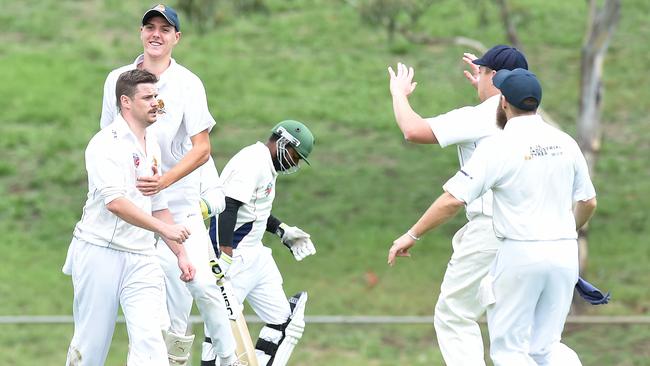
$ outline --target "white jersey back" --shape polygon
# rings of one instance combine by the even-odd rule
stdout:
[[[576,142],[567,134],[547,124],[538,115],[514,117],[508,121],[503,133],[495,136],[480,145],[473,157],[461,170],[444,185],[444,189],[458,199],[466,202],[471,201],[491,188],[494,193],[494,213],[493,222],[496,235],[501,238],[524,241],[545,241],[577,238],[573,209],[574,202],[587,200],[595,197],[595,191],[590,178],[586,162]]]
[[[191,137],[205,130],[209,130],[216,124],[207,107],[207,97],[202,83],[198,77],[186,68],[178,64],[172,59],[169,67],[161,75],[157,84],[158,98],[163,100],[165,105],[163,113],[159,114],[157,122],[147,129],[156,135],[161,149],[163,170],[168,171],[176,165],[192,147]],[[196,214],[200,212],[198,203],[200,198],[200,174],[195,170],[166,189],[165,193],[169,204],[169,208],[175,219],[191,214]],[[143,61],[142,54],[133,63],[114,70],[108,75],[104,87],[103,105],[100,126],[103,128],[110,123],[117,113],[115,90],[117,79],[125,71],[136,69]]]
[[[461,167],[470,160],[477,146],[486,138],[499,132],[496,122],[496,112],[500,99],[500,94],[487,99],[479,105],[460,108],[438,116],[426,119],[438,141],[439,145],[443,148],[453,144],[457,145],[459,162]],[[493,211],[492,206],[493,199],[492,192],[488,191],[482,196],[466,205],[466,215],[469,220],[478,215],[492,216]]]
[[[221,181],[225,196],[244,203],[239,209],[233,239],[233,249],[261,245],[266,226],[267,220],[271,213],[273,201],[275,196],[275,186],[277,174],[272,162],[270,152],[265,144],[259,142],[244,148],[231,158],[221,173]]]

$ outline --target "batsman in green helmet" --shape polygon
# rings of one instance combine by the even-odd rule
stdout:
[[[268,231],[277,235],[298,261],[317,252],[309,234],[297,227],[287,225],[271,214],[273,201],[275,197],[276,179],[279,174],[289,174],[298,171],[301,161],[308,164],[315,142],[314,135],[305,124],[294,120],[285,120],[274,126],[266,143],[259,142],[243,148],[226,164],[214,189],[221,189],[225,198],[225,208],[218,216],[218,220],[211,218],[209,231],[215,251],[220,256],[214,263],[214,273],[231,285],[233,294],[240,305],[246,299],[253,310],[266,324],[261,330],[255,346],[255,352],[260,365],[285,366],[304,329],[304,311],[308,293],[302,291],[287,300],[282,285],[282,277],[271,254],[271,250],[262,243],[264,233]],[[215,354],[211,348],[212,344],[208,340],[204,345],[202,359],[205,365],[214,365]]]

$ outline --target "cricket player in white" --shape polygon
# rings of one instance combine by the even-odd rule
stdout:
[[[246,299],[256,313],[266,325],[261,330],[256,346],[256,354],[260,365],[285,366],[304,329],[304,309],[308,294],[302,291],[288,301],[282,286],[283,281],[269,248],[263,245],[262,240],[265,231],[277,234],[299,261],[316,252],[309,235],[297,227],[290,227],[271,215],[278,172],[288,174],[298,170],[300,160],[310,163],[307,159],[313,148],[314,136],[306,126],[298,121],[286,120],[276,125],[272,130],[272,134],[266,144],[258,142],[239,151],[222,170],[221,179],[227,207],[219,216],[217,229],[213,220],[210,232],[218,235],[218,248],[221,252],[217,264],[220,268],[214,272],[223,274],[232,285],[235,297],[241,304]],[[214,365],[214,354],[205,345],[201,365]]]
[[[186,365],[194,335],[185,336],[192,305],[194,299],[206,325],[217,336],[212,340],[223,365],[237,365],[234,339],[229,325],[223,298],[211,272],[208,253],[211,244],[203,222],[199,206],[200,196],[200,169],[216,169],[210,155],[209,132],[215,123],[208,109],[205,90],[199,78],[186,68],[178,64],[171,56],[173,49],[180,39],[180,25],[177,14],[171,7],[160,4],[146,11],[142,19],[141,35],[144,51],[133,63],[114,70],[108,76],[105,83],[102,114],[100,124],[103,129],[115,115],[113,92],[117,75],[127,70],[144,69],[159,76],[158,91],[161,100],[159,122],[148,131],[157,137],[161,147],[162,166],[165,173],[161,176],[140,177],[137,186],[145,195],[154,194],[164,189],[174,221],[184,224],[194,233],[185,244],[188,256],[196,268],[196,274],[193,281],[185,283],[179,280],[178,269],[173,264],[173,255],[164,245],[158,245],[158,255],[165,277],[169,321],[164,325],[170,360],[175,365]]]
[[[184,281],[192,280],[194,269],[187,258],[182,244],[191,234],[184,226],[166,224],[163,217],[171,217],[162,193],[145,197],[136,187],[137,176],[160,174],[161,152],[154,135],[145,131],[147,127],[156,121],[158,108],[155,74],[139,70],[132,70],[120,75],[117,83],[115,100],[120,102],[120,111],[106,128],[96,134],[88,144],[85,154],[89,191],[81,220],[77,223],[62,272],[72,276],[74,291],[73,311],[75,326],[74,335],[69,348],[66,365],[77,366],[95,366],[104,364],[110,345],[119,306],[123,309],[129,335],[129,351],[127,365],[168,365],[166,348],[160,328],[159,314],[162,310],[163,274],[156,258],[154,232],[161,236],[176,256],[177,266]]]
[[[577,360],[564,358],[566,346],[558,349],[559,342],[578,277],[577,229],[583,226],[593,214],[596,204],[595,193],[585,160],[577,144],[570,136],[544,122],[536,113],[542,94],[541,87],[534,74],[524,69],[500,70],[493,78],[493,83],[502,93],[497,115],[497,124],[505,130],[477,147],[475,155],[442,188],[446,191],[432,205],[416,224],[393,243],[388,256],[389,264],[393,264],[397,256],[409,256],[409,250],[420,236],[449,219],[467,202],[471,202],[491,189],[494,197],[494,231],[502,242],[490,273],[482,282],[479,293],[482,303],[488,306],[488,323],[491,345],[490,354],[495,366],[548,365],[564,365],[579,364]]]
[[[434,315],[434,324],[440,349],[447,366],[476,366],[485,365],[483,343],[478,320],[485,311],[485,307],[478,302],[477,295],[480,281],[488,272],[500,243],[492,228],[492,191],[487,192],[466,205],[467,224],[460,229],[452,239],[453,253],[445,273]],[[456,144],[460,166],[469,161],[478,145],[487,138],[498,132],[495,111],[500,101],[500,92],[492,83],[493,74],[502,69],[528,68],[528,64],[524,55],[516,49],[503,45],[496,45],[489,50],[479,59],[467,52],[462,59],[472,67],[472,73],[465,71],[465,75],[475,87],[481,103],[475,106],[466,106],[432,118],[423,119],[411,107],[407,98],[414,90],[416,85],[413,81],[414,71],[403,64],[398,64],[396,73],[389,67],[391,93],[396,121],[407,140],[416,143],[439,144],[442,148]]]

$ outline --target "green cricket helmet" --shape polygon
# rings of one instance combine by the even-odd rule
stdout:
[[[281,138],[284,138],[296,151],[305,162],[310,165],[308,157],[312,151],[315,141],[314,135],[312,133],[303,123],[293,120],[285,120],[273,127],[272,132],[274,134]]]

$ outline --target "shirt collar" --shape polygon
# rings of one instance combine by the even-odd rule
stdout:
[[[266,152],[265,157],[266,155],[266,160],[271,170],[273,176],[276,177],[278,174],[273,163],[271,153],[267,146],[263,143],[259,141],[256,144],[259,148],[264,150]]]
[[[114,132],[118,138],[130,138],[138,147],[139,145],[138,140],[121,114],[122,113],[118,113],[114,121],[112,126]],[[148,135],[145,128],[145,136]]]
[[[534,114],[536,115],[526,115],[514,117],[509,120],[505,126],[504,131],[511,131],[509,130],[515,131],[537,123],[543,122],[540,115]]]
[[[160,75],[159,80],[157,84],[158,88],[161,88],[166,82],[166,80],[170,77],[167,75],[170,75],[170,71],[173,72],[173,71],[177,66],[177,64],[174,58],[170,58],[170,64],[168,68]],[[144,54],[140,54],[134,61],[133,65],[135,69],[136,68],[144,62]]]

